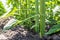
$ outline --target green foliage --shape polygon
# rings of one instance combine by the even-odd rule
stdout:
[[[35,22],[35,19],[37,24],[37,21],[40,21],[38,19],[36,19],[37,17],[35,18],[35,17],[31,18],[30,17],[31,17],[37,14],[37,11],[40,11],[38,10],[35,12],[35,0],[30,0],[29,2],[28,0],[17,0],[16,2],[15,0],[12,0],[11,1],[9,0],[7,1],[8,6],[11,3],[13,5],[13,7],[16,7],[18,9],[17,12],[14,15],[15,18],[18,19],[19,21],[25,20],[25,19],[30,18],[30,19],[27,20],[27,21],[20,23],[21,25],[25,25],[28,28],[30,29],[34,25],[36,24],[32,22],[33,21]],[[37,3],[36,3],[36,6],[37,6]],[[17,6],[17,5],[19,5]],[[37,8],[36,8],[37,9]],[[38,16],[39,17],[39,16]],[[36,27],[37,28],[37,27]]]
[[[5,18],[10,16],[14,16],[14,15],[17,10],[17,8],[15,6],[14,9],[13,7],[9,13],[7,13],[3,14],[0,18]]]
[[[36,32],[39,32],[39,16],[36,16],[35,19],[35,28]],[[35,13],[38,14],[39,14],[39,9],[38,4],[39,6],[38,1],[39,0],[35,0],[35,11],[36,9]]]
[[[4,14],[6,11],[1,1],[0,3],[0,16]]]
[[[60,24],[56,25],[55,25],[52,27],[51,28],[46,34],[50,34],[55,33],[60,31]]]
[[[40,32],[41,35],[44,35],[45,32],[45,27],[46,25],[45,25],[45,21],[48,20],[49,22],[46,22],[49,23],[49,24],[54,25],[54,24],[60,24],[60,16],[59,16],[60,15],[60,12],[58,11],[59,12],[53,13],[53,9],[55,8],[55,6],[60,4],[60,1],[59,0],[46,0],[46,1],[43,1],[43,0],[7,0],[7,3],[10,6],[10,3],[12,5],[12,8],[10,12],[6,14],[4,14],[6,11],[3,5],[2,2],[0,2],[0,9],[1,11],[0,11],[0,15],[4,14],[3,16],[6,17],[12,16],[15,17],[18,20],[13,26],[16,26],[18,23],[19,25],[24,25],[26,28],[30,29],[30,30],[33,29],[34,31],[39,33]],[[54,30],[58,29],[59,27],[56,28],[56,27],[53,26],[52,28],[53,28],[53,29],[51,29],[51,31],[48,31],[52,33],[53,31],[52,31],[54,29]],[[42,1],[42,2],[41,2]],[[5,16],[4,15],[5,15]],[[55,28],[55,29],[54,28]],[[51,31],[52,31],[52,32]],[[55,31],[54,32],[55,32]],[[48,34],[49,34],[49,33]]]
[[[8,6],[10,3],[14,6],[12,7],[17,7],[18,9],[19,4],[19,0],[8,0],[7,2]]]

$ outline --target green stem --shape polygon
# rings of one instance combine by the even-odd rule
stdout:
[[[27,0],[27,11],[28,17],[32,16],[29,14],[31,14],[30,11],[30,0]],[[29,27],[28,28],[32,27],[31,26],[31,20],[29,19],[28,21]]]
[[[36,20],[35,23],[36,26],[35,29],[36,32],[39,32],[39,16],[36,16],[35,19]],[[36,14],[39,14],[39,9],[38,8],[39,4],[38,6],[38,0],[35,0],[35,8]]]
[[[40,0],[40,37],[42,37],[45,33],[45,0]]]

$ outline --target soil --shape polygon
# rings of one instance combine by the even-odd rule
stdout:
[[[42,38],[40,39],[43,40],[60,40],[60,33],[56,34],[58,33],[56,33],[51,35],[46,35]]]
[[[33,34],[35,33],[31,32],[24,28],[20,26],[17,26],[12,29],[8,30],[5,32],[0,34],[0,40],[3,40],[1,39],[6,40],[40,40],[40,38],[38,34]]]
[[[14,17],[9,17],[7,18],[0,18],[0,40],[40,40],[39,34],[35,34],[34,32],[29,31],[25,28],[19,25],[17,25],[17,26],[13,28],[8,30],[3,30],[5,31],[2,30],[4,25],[11,19]]]
[[[8,21],[14,17],[9,16],[11,17],[0,18],[0,29],[4,29],[3,28]]]
[[[39,37],[39,34],[29,31],[25,28],[23,26],[17,25],[17,26],[11,29],[6,31],[7,32],[2,32],[0,35],[0,40],[60,40],[60,33],[58,32],[59,33],[55,33],[50,35],[46,35],[42,38]]]
[[[43,38],[40,38],[39,34],[36,33],[32,31],[30,31],[22,26],[18,25],[15,27],[11,29],[3,31],[1,29],[3,29],[3,26],[12,18],[8,18],[4,19],[3,18],[0,20],[0,40],[60,40],[60,32],[49,35],[44,35]],[[46,30],[46,32],[51,28],[50,25],[47,25]]]

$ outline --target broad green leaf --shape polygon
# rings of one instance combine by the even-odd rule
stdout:
[[[58,25],[54,25],[46,34],[50,34],[55,33],[59,31],[60,31],[60,24],[56,24]]]

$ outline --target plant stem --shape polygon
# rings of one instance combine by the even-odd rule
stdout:
[[[36,16],[35,19],[35,26],[36,24],[35,31],[38,32],[39,32],[39,16]],[[39,4],[38,6],[38,0],[35,0],[35,8],[36,14],[39,14],[39,9],[38,8]]]
[[[45,33],[45,0],[40,0],[40,37],[42,37]]]

